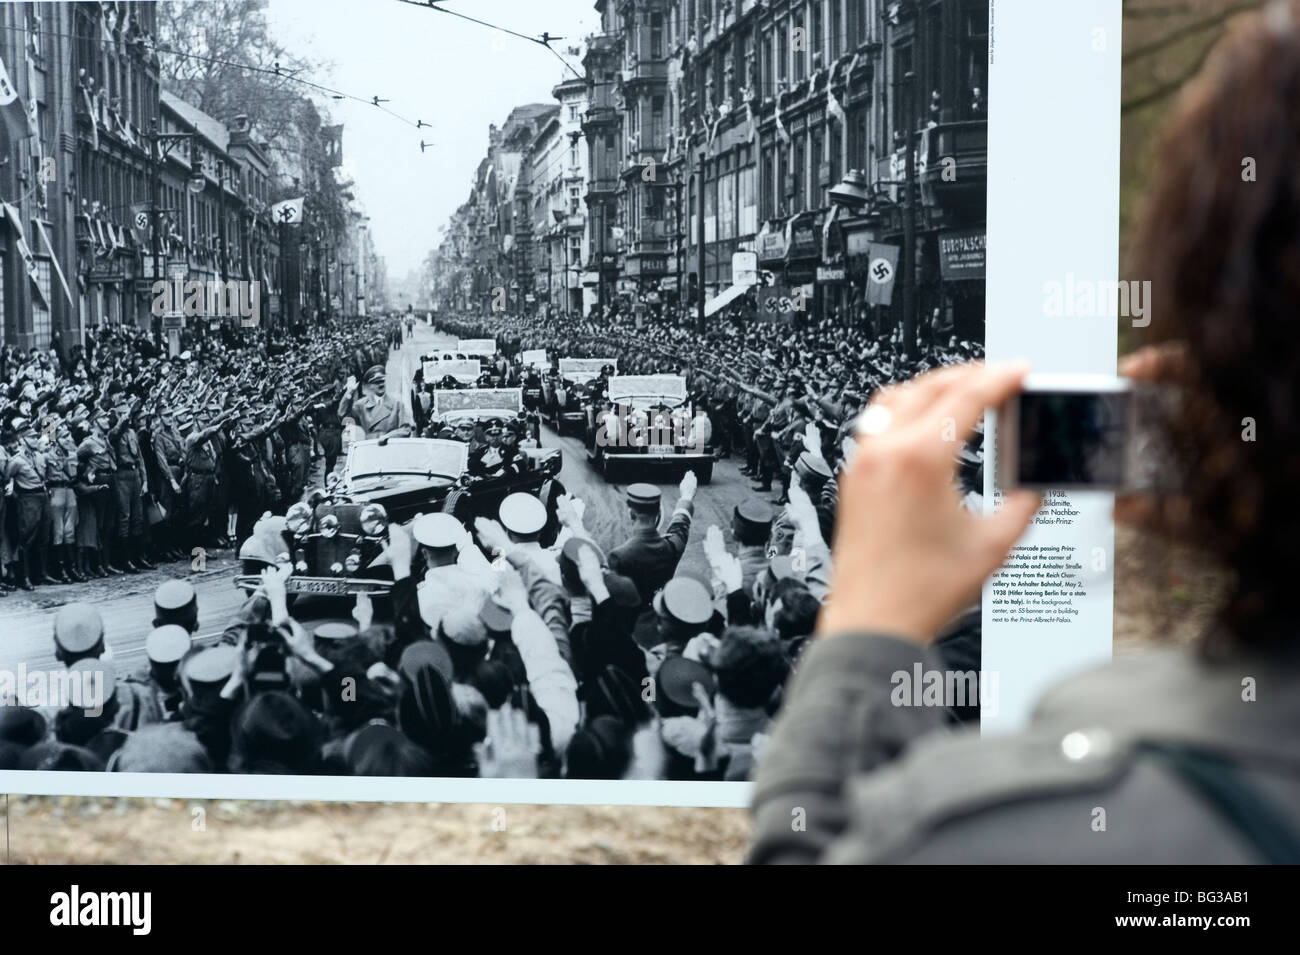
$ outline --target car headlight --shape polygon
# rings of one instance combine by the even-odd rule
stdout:
[[[332,538],[338,534],[340,527],[340,523],[338,517],[333,514],[327,514],[320,520],[319,529],[321,535],[327,538]]]
[[[373,537],[382,535],[387,530],[387,521],[386,512],[380,504],[371,503],[364,506],[360,513],[360,523],[363,533]]]
[[[285,515],[286,527],[292,534],[299,535],[305,532],[309,526],[312,514],[312,508],[305,502],[297,502],[290,507]]]
[[[358,552],[354,551],[345,556],[344,567],[348,573],[354,573],[359,569],[361,562],[361,557]]]

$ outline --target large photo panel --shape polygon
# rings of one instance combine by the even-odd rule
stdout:
[[[7,792],[201,797],[738,806],[828,589],[837,481],[859,412],[879,388],[957,361],[1019,355],[1069,370],[1113,370],[1114,333],[1044,316],[1044,284],[1068,275],[1113,278],[1118,125],[1105,91],[1118,85],[1119,3],[1099,0],[1049,15],[1027,0],[847,0],[498,3],[483,23],[404,3],[367,6],[375,31],[358,34],[354,3],[274,0],[264,4],[165,2],[0,5],[0,56],[6,77],[3,254],[4,498],[0,774]],[[1099,655],[1105,606],[1091,581],[1084,623],[1031,650],[986,598],[954,622],[938,649],[971,692],[943,702],[953,726],[998,728],[1060,667]],[[989,429],[953,446],[957,491],[977,514],[994,505]],[[1087,519],[1059,536],[1108,547],[1105,521]]]

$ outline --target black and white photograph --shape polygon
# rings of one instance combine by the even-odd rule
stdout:
[[[829,594],[839,479],[881,389],[984,354],[989,0],[504,0],[485,4],[287,0],[166,0],[0,4],[0,401],[3,520],[0,524],[0,769],[105,773],[747,782]],[[979,602],[948,624],[934,646],[954,671],[980,671]],[[972,514],[983,514],[985,448],[979,432],[950,446],[957,493]],[[951,725],[979,722],[978,692],[943,708]],[[417,36],[421,56],[392,53],[398,35]]]

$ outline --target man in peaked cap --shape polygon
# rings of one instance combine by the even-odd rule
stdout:
[[[444,513],[417,516],[411,526],[411,533],[423,550],[427,573],[416,589],[420,617],[436,637],[444,615],[456,608],[471,603],[476,613],[482,598],[487,592],[490,567],[477,549],[471,546],[468,533],[456,518]]]
[[[117,464],[115,475],[117,552],[121,557],[123,567],[130,573],[154,569],[154,565],[146,558],[144,536],[144,494],[147,487],[147,473],[143,454],[135,428],[140,408],[139,398],[129,403],[120,404],[115,410],[118,421],[113,447]]]
[[[660,535],[659,526],[661,515],[661,492],[656,486],[644,483],[634,483],[627,488],[627,503],[633,530],[629,540],[609,552],[609,569],[633,580],[641,597],[642,605],[648,605],[654,593],[664,586],[674,574],[688,541],[693,513],[693,499],[698,485],[693,471],[687,471],[680,484],[678,501],[674,509],[666,532]]]
[[[107,725],[129,732],[146,725],[162,722],[162,711],[153,693],[139,684],[118,679],[115,664],[108,658],[97,659],[84,657],[69,667],[70,672],[77,673],[92,695],[88,705],[81,707],[88,716],[100,717],[95,711],[102,708],[102,717]],[[98,698],[93,697],[102,692]]]
[[[104,631],[103,622],[99,612],[88,604],[79,602],[65,605],[55,615],[53,634],[56,659],[68,666],[85,657],[98,657],[104,650]]]
[[[732,532],[738,546],[738,556],[742,569],[742,590],[751,595],[754,581],[767,566],[768,560],[767,547],[774,515],[771,505],[756,497],[750,497],[738,504],[733,511]]]
[[[704,629],[712,617],[714,610],[712,597],[704,585],[694,577],[674,577],[654,596],[651,609],[639,619],[633,632],[633,638],[644,653],[647,673],[654,677],[663,661],[683,652],[688,641]]]
[[[123,679],[128,682],[140,685],[152,694],[163,721],[174,719],[179,713],[182,696],[179,671],[181,661],[192,648],[191,632],[184,627],[176,624],[167,624],[155,627],[147,636],[145,646],[148,665]]]
[[[28,419],[15,417],[0,433],[0,439],[7,456],[0,464],[0,486],[13,481],[17,537],[13,540],[15,561],[11,569],[11,581],[24,590],[31,590],[35,585],[56,582],[45,577],[42,564],[49,532],[49,500],[45,483],[46,459],[38,444],[39,436]]]
[[[198,630],[198,618],[197,595],[192,585],[187,580],[169,580],[157,587],[154,600],[155,614],[153,627],[161,627],[171,624],[179,625],[192,635]]]
[[[549,519],[545,505],[535,496],[520,491],[509,495],[503,500],[498,513],[500,522],[513,545],[511,550],[527,557],[548,580],[557,585],[562,584],[559,564],[555,553],[542,547],[539,541]]]
[[[395,398],[386,394],[386,373],[382,365],[373,365],[366,371],[360,384],[361,396],[355,397],[358,384],[355,378],[350,378],[337,410],[340,418],[351,417],[364,432],[364,438],[378,438],[399,431],[403,427],[402,410]]]

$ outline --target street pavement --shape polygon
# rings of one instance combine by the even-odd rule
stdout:
[[[186,562],[162,565],[155,571],[91,581],[85,584],[42,587],[30,594],[19,592],[0,598],[0,669],[12,671],[24,663],[29,669],[58,666],[53,655],[52,630],[54,614],[61,605],[76,601],[89,602],[99,610],[105,622],[106,642],[123,672],[145,665],[144,642],[151,628],[153,591],[166,579],[185,576],[195,586],[199,609],[199,641],[215,641],[244,598],[232,581],[239,568],[231,550],[205,554],[201,570]],[[563,464],[559,479],[568,491],[587,503],[585,522],[594,539],[606,550],[625,541],[628,523],[624,501],[624,485],[610,485],[587,463],[584,445],[578,437],[559,437],[543,425],[542,445],[562,448]],[[708,525],[717,523],[727,534],[734,506],[751,494],[749,479],[737,473],[738,461],[726,459],[716,462],[711,483],[698,489],[689,545],[681,567],[707,573],[702,544]],[[409,412],[410,384],[421,355],[455,341],[418,322],[413,338],[389,356],[388,381]],[[647,480],[663,487],[665,517],[674,507],[677,477],[665,474],[636,475],[635,480]],[[347,613],[335,600],[326,615],[336,618]],[[322,610],[313,604],[309,614],[315,618]]]

